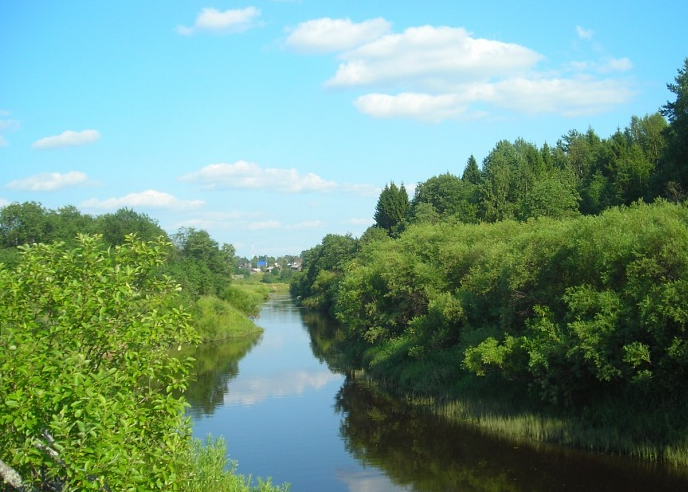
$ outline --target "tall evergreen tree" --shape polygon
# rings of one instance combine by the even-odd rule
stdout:
[[[374,216],[376,226],[385,229],[391,233],[396,226],[404,219],[409,208],[409,200],[407,192],[403,184],[399,188],[393,181],[390,184],[385,186],[379,197]]]
[[[474,156],[471,154],[469,158],[468,158],[466,166],[462,175],[462,180],[476,185],[480,182],[481,178],[481,174],[476,160]]]
[[[677,96],[675,100],[667,102],[660,110],[661,114],[669,120],[669,126],[667,134],[667,151],[661,171],[661,179],[665,185],[664,192],[677,198],[683,198],[688,191],[688,58],[685,58],[683,67],[679,69],[674,84],[667,84],[668,89]]]

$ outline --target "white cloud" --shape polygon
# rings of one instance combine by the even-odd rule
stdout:
[[[370,38],[361,44],[362,36],[358,38],[345,28],[364,24],[354,24],[347,20],[318,19],[301,24],[287,40],[303,51],[337,51],[341,63],[332,77],[324,83],[327,88],[361,88],[367,91],[356,97],[354,103],[360,112],[378,118],[405,118],[428,122],[439,122],[449,119],[469,120],[507,111],[533,114],[548,113],[570,116],[603,112],[628,101],[633,95],[630,79],[613,78],[608,74],[629,71],[633,65],[628,58],[610,58],[594,62],[575,62],[562,65],[562,71],[538,69],[545,56],[523,45],[475,37],[463,28],[429,26],[411,27],[400,33],[383,31],[374,38],[371,30]],[[357,39],[355,46],[348,48],[346,42],[334,40],[330,46],[326,44],[328,28],[346,39]],[[581,38],[590,39],[594,32],[578,26],[576,31]],[[382,27],[384,19],[376,19]]]
[[[6,185],[6,188],[25,191],[53,191],[68,187],[87,185],[89,184],[87,175],[81,172],[74,171],[63,174],[59,173],[43,173],[31,176],[24,179],[12,181]]]
[[[582,26],[578,25],[576,27],[576,32],[579,37],[580,38],[586,40],[591,40],[594,36],[594,31],[590,29],[583,28]]]
[[[154,190],[147,190],[139,193],[132,193],[120,198],[111,198],[103,200],[95,199],[88,200],[81,203],[81,207],[95,209],[117,209],[125,207],[129,207],[133,208],[138,207],[177,210],[197,209],[205,205],[204,201],[196,200],[181,200],[169,194]]]
[[[0,198],[0,208],[4,207],[5,206],[10,204],[11,203],[7,200],[6,199]]]
[[[238,33],[243,32],[257,25],[257,21],[261,14],[260,10],[254,7],[248,7],[240,9],[230,9],[223,12],[213,8],[204,8],[198,15],[192,27],[180,26],[177,27],[177,32],[183,35],[191,35],[197,32],[232,33]]]
[[[532,114],[539,113],[556,113],[571,117],[597,113],[607,110],[611,107],[628,101],[633,94],[630,88],[626,87],[615,80],[599,80],[592,78],[587,77],[575,79],[549,79],[535,80],[523,78],[506,80],[496,84],[490,102],[504,108]]]
[[[434,89],[440,89],[469,81],[482,80],[522,73],[530,69],[543,57],[539,54],[520,45],[471,37],[465,29],[445,27],[422,26],[409,28],[400,34],[389,34],[341,55],[344,62],[339,67],[334,77],[327,82],[327,86],[334,86],[409,85]]]
[[[300,52],[313,53],[322,53],[348,50],[374,40],[390,31],[391,24],[383,18],[369,20],[359,23],[355,23],[348,19],[321,18],[300,23],[291,33],[286,40],[286,45]]]
[[[179,181],[200,183],[203,189],[225,189],[229,188],[242,189],[263,189],[285,193],[316,192],[325,192],[333,190],[338,186],[335,182],[327,181],[313,173],[300,174],[294,169],[262,168],[257,164],[241,160],[231,164],[221,163],[205,166],[199,171],[182,176]]]
[[[447,119],[455,119],[465,114],[468,108],[465,99],[456,94],[449,94],[433,95],[421,93],[402,93],[397,95],[381,94],[369,94],[359,97],[355,102],[356,107],[363,113],[382,118],[397,118],[401,117],[414,118],[424,121],[437,122]]]
[[[42,138],[33,143],[33,147],[40,150],[51,149],[73,146],[80,146],[96,142],[100,137],[100,133],[95,130],[85,130],[77,132],[68,130],[59,135]]]

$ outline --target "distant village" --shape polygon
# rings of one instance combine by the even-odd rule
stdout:
[[[294,256],[286,256],[277,258],[265,256],[254,256],[251,260],[244,258],[235,258],[234,274],[233,279],[240,279],[248,275],[261,273],[264,274],[271,274],[276,277],[284,279],[290,277],[293,272],[302,270],[302,258]]]

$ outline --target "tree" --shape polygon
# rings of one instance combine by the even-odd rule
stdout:
[[[475,185],[479,184],[481,178],[481,174],[476,160],[472,154],[468,159],[467,163],[462,175],[461,179],[465,182],[471,183]]]
[[[675,83],[667,84],[668,89],[676,96],[675,101],[668,101],[660,110],[661,114],[669,120],[669,127],[666,134],[667,140],[667,153],[661,169],[661,179],[665,186],[664,194],[672,187],[677,190],[680,195],[685,194],[688,190],[688,58],[685,58],[683,67],[678,70],[678,74],[675,79]]]
[[[571,180],[567,180],[565,176],[560,172],[544,178],[536,182],[528,193],[520,202],[520,218],[523,219],[542,217],[564,218],[578,215],[578,208],[580,200],[579,194]]]
[[[399,188],[393,181],[390,184],[385,186],[379,197],[376,207],[374,218],[377,226],[386,230],[391,234],[394,229],[405,217],[410,205],[407,192],[403,184]]]
[[[207,231],[184,227],[171,237],[175,247],[166,271],[181,282],[187,294],[194,298],[204,295],[217,295],[231,282],[231,277],[234,249],[231,245],[224,244],[221,249],[216,241],[212,239]]]
[[[42,242],[48,242],[52,240],[52,235],[53,225],[48,212],[42,205],[36,202],[25,202],[23,203],[14,203],[7,205],[0,210],[0,247],[7,248],[15,247],[26,244],[30,244]]]
[[[79,246],[73,249],[61,243],[23,246],[20,266],[12,271],[0,266],[0,395],[0,458],[27,486],[48,490],[177,490],[176,475],[185,467],[191,429],[183,417],[184,401],[174,393],[186,386],[187,365],[173,356],[169,348],[197,340],[188,315],[179,305],[178,285],[167,278],[154,276],[157,267],[165,260],[168,243],[161,239],[145,243],[130,234],[123,244],[109,249],[100,236],[79,236]]]
[[[114,213],[98,216],[96,229],[101,233],[106,243],[113,245],[123,244],[126,240],[126,236],[130,234],[136,234],[141,240],[153,240],[159,237],[167,237],[165,231],[158,225],[157,221],[145,214],[136,212],[133,209],[123,208]]]
[[[524,163],[518,162],[524,158],[517,151],[514,145],[505,140],[499,142],[485,159],[483,165],[483,179],[479,187],[483,218],[490,223],[514,218],[517,198],[518,170],[524,167]]]

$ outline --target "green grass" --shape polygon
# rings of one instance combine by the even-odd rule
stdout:
[[[226,457],[226,447],[224,441],[220,439],[213,441],[209,436],[205,442],[198,440],[193,441],[189,459],[189,468],[183,476],[180,489],[185,492],[289,492],[289,484],[284,484],[279,486],[273,485],[269,479],[257,479],[254,484],[252,477],[235,474],[236,463],[228,461]]]
[[[257,326],[247,315],[230,303],[219,298],[207,296],[209,297],[202,297],[196,302],[194,312],[194,323],[197,331],[204,341],[219,340],[229,338],[246,336],[263,330]]]

